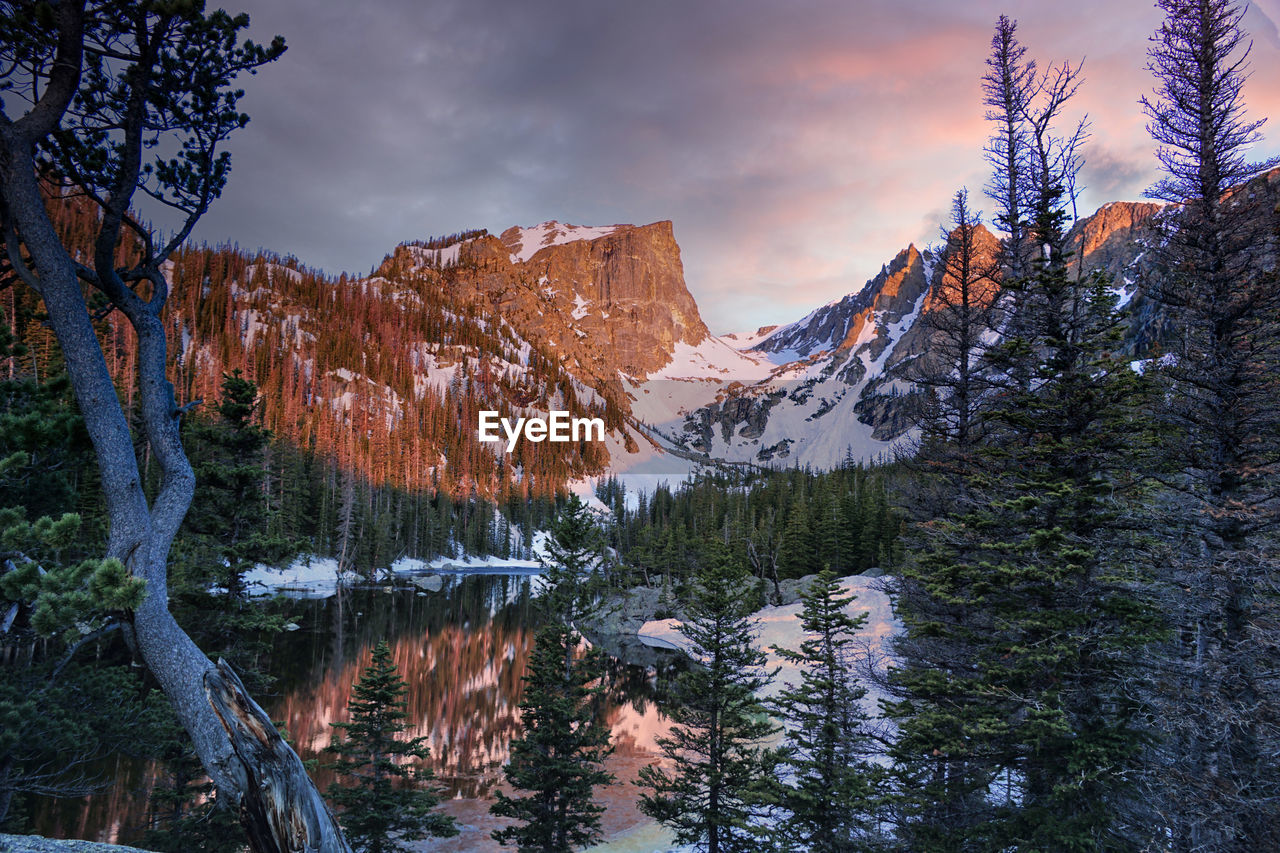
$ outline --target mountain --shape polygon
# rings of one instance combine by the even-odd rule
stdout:
[[[920,318],[944,269],[942,249],[904,248],[861,288],[790,323],[723,337],[711,335],[686,284],[672,223],[583,227],[553,221],[494,234],[478,231],[400,245],[367,277],[328,281],[286,259],[242,259],[215,276],[177,264],[176,293],[197,276],[205,282],[205,301],[175,311],[181,334],[180,363],[205,365],[188,389],[190,397],[213,394],[212,382],[226,370],[242,366],[268,393],[267,423],[274,430],[337,454],[370,478],[404,485],[499,494],[513,481],[536,493],[611,471],[649,484],[680,479],[701,463],[835,466],[846,458],[869,459],[885,455],[908,429],[902,405],[909,388],[886,372],[929,348]],[[509,458],[501,445],[479,443],[474,434],[479,411],[492,408],[512,417],[542,414],[555,407],[606,419],[605,445],[557,446],[522,442]],[[1101,265],[1121,276],[1134,263],[1158,205],[1115,202],[1082,221],[1072,233],[1088,266]],[[993,256],[999,243],[983,228],[978,237],[980,251]],[[210,311],[224,318],[220,332],[209,327]]]
[[[870,459],[888,454],[909,429],[903,404],[913,389],[889,372],[898,364],[928,354],[929,295],[945,274],[945,248],[905,247],[860,288],[792,322],[724,336],[711,335],[686,284],[672,222],[586,227],[550,222],[493,233],[480,230],[398,245],[368,277],[328,277],[292,259],[224,247],[184,249],[169,267],[174,293],[168,309],[173,379],[180,402],[216,399],[222,374],[239,368],[262,389],[265,425],[285,441],[332,460],[364,481],[418,491],[520,498],[617,472],[647,486],[680,478],[705,463],[834,466],[847,458]],[[1167,321],[1142,293],[1141,283],[1163,274],[1148,250],[1156,238],[1153,223],[1177,210],[1144,203],[1115,202],[1076,223],[1069,238],[1085,268],[1107,271],[1133,318],[1126,346],[1138,357],[1168,332]],[[507,417],[535,416],[553,408],[605,421],[605,442],[518,442],[513,452],[477,436],[479,412],[492,409]],[[123,323],[108,315],[103,336],[123,388],[132,387],[133,345]],[[1280,193],[1280,169],[1237,191],[1236,199],[1270,215]],[[69,201],[60,226],[71,238],[89,211]],[[979,253],[993,257],[999,242],[985,229],[978,234]]]
[[[551,222],[529,228],[510,228],[498,236],[480,230],[398,246],[368,277],[329,279],[291,259],[245,254],[227,248],[184,251],[169,269],[176,297],[170,305],[175,382],[181,401],[214,398],[223,373],[240,368],[261,387],[265,402],[264,421],[277,434],[332,457],[369,480],[410,488],[444,489],[454,494],[550,493],[570,481],[603,474],[611,458],[655,451],[654,443],[634,422],[625,385],[656,374],[680,353],[697,350],[712,340],[686,284],[671,222],[587,228]],[[479,411],[495,410],[505,417],[537,416],[555,408],[606,421],[607,445],[519,442],[515,453],[477,439]]]
[[[925,355],[930,347],[928,325],[918,320],[935,308],[928,295],[946,276],[945,248],[920,250],[908,245],[859,290],[815,310],[799,320],[754,335],[730,336],[724,340],[743,341],[743,355],[765,357],[775,366],[766,378],[743,377],[738,385],[720,389],[705,405],[683,409],[682,416],[656,426],[680,446],[719,459],[762,464],[787,464],[831,468],[847,458],[868,459],[887,456],[910,428],[905,405],[912,388],[890,372],[900,364]],[[1156,320],[1134,282],[1155,272],[1143,265],[1161,205],[1115,201],[1074,225],[1068,240],[1086,269],[1101,269],[1113,278],[1122,303],[1136,302],[1127,345],[1136,354],[1156,336]],[[978,263],[993,263],[1000,244],[992,233],[980,225],[974,238]]]

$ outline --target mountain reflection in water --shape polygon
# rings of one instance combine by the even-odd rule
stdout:
[[[399,671],[409,685],[407,722],[413,736],[427,737],[431,752],[429,761],[449,810],[466,826],[464,836],[447,845],[448,849],[489,849],[488,830],[500,824],[487,816],[487,801],[504,782],[502,772],[511,741],[518,736],[522,681],[539,619],[530,600],[529,574],[444,576],[439,590],[358,588],[344,590],[332,598],[296,601],[293,619],[302,629],[274,637],[268,670],[275,679],[272,696],[258,697],[273,719],[283,722],[302,759],[321,758],[335,731],[330,723],[346,721],[349,697],[378,640],[387,640]],[[668,729],[653,701],[658,669],[611,658],[599,712],[612,729],[615,750],[608,764],[619,780],[601,794],[613,813],[605,818],[610,835],[644,822],[634,809],[636,772],[656,757],[655,739]],[[157,774],[156,766],[121,760],[115,789],[83,800],[46,804],[36,827],[42,834],[119,842],[137,839],[146,820],[146,800]],[[322,792],[333,780],[333,773],[319,768],[312,775]],[[680,665],[675,656],[658,661],[658,667]]]

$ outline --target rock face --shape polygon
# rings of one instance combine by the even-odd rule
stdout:
[[[879,335],[879,328],[901,321],[915,306],[921,294],[927,289],[934,259],[931,253],[926,257],[912,244],[903,250],[860,290],[814,311],[800,321],[780,327],[753,348],[759,351],[777,354],[786,353],[798,358],[807,358],[821,351],[848,352]]]
[[[519,265],[516,271],[556,289],[572,301],[576,329],[595,350],[610,354],[617,369],[632,376],[641,376],[665,366],[678,342],[698,346],[709,333],[686,286],[680,254],[670,220],[643,226],[617,226],[608,234],[589,240],[578,240],[540,248],[529,260]],[[503,235],[504,242],[510,241],[510,230]]]
[[[567,365],[603,382],[617,379],[618,372],[639,378],[666,365],[679,342],[697,346],[710,334],[685,283],[680,252],[670,220],[639,226],[581,227],[552,222],[529,228],[509,227],[499,238],[486,234],[443,250],[457,255],[458,265],[450,271],[448,286],[454,299],[465,304],[480,294],[485,309],[494,309],[526,339],[555,345]],[[396,257],[416,252],[413,246],[401,246]]]
[[[1141,242],[1151,233],[1152,219],[1164,207],[1160,204],[1136,202],[1114,202],[1105,205],[1092,215],[1078,222],[1068,234],[1068,243],[1085,262],[1085,268],[1102,270],[1111,275],[1119,277],[1141,251]]]

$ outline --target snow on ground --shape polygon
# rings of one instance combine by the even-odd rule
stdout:
[[[789,684],[798,684],[801,680],[799,667],[782,659],[770,650],[773,645],[797,651],[807,634],[802,630],[799,616],[803,606],[801,601],[787,605],[766,607],[754,614],[759,626],[755,646],[768,654],[768,669],[780,668],[778,676],[759,693],[763,699],[777,696]],[[878,579],[859,575],[840,579],[844,592],[856,596],[846,610],[852,616],[867,614],[866,622],[856,634],[855,647],[869,651],[872,662],[882,661],[886,652],[885,641],[901,628],[893,613],[891,604]],[[647,621],[638,632],[642,642],[653,647],[677,649],[688,652],[689,642],[679,630],[680,621],[675,619]],[[884,695],[867,684],[868,691],[862,702],[867,714],[879,718],[879,699]]]
[[[772,335],[780,327],[777,325],[762,326],[753,332],[734,332],[718,335],[719,338],[731,346],[741,351],[749,350]]]
[[[629,426],[627,431],[636,447],[635,452],[628,452],[622,437],[613,433],[606,434],[605,446],[611,460],[606,477],[614,477],[626,488],[626,501],[629,509],[636,509],[640,492],[652,495],[661,485],[674,488],[688,479],[702,467],[691,459],[665,450],[675,446],[657,436],[651,438]],[[592,491],[599,478],[590,480]],[[640,392],[633,392],[633,396],[640,397]],[[653,441],[660,446],[655,447]]]
[[[676,344],[671,361],[664,367],[639,380],[624,380],[624,386],[633,399],[632,414],[642,422],[655,425],[682,421],[684,415],[713,402],[726,386],[734,382],[750,384],[769,378],[774,367],[762,354],[740,352],[723,339],[710,335],[696,347],[681,341]]]
[[[681,340],[676,343],[670,362],[661,369],[647,375],[647,381],[666,379],[712,379],[724,381],[752,382],[767,378],[773,369],[771,363],[762,354],[741,352],[727,341],[716,336],[709,336],[695,347]]]
[[[298,271],[277,263],[263,262],[252,267],[253,272],[264,278],[268,282],[273,282],[276,277],[286,278],[296,283],[302,281],[302,273]]]
[[[434,267],[445,267],[458,263],[462,242],[458,242],[438,249],[428,249],[417,246],[406,246],[409,253],[422,265]]]
[[[322,558],[306,555],[298,558],[289,566],[283,569],[259,565],[244,574],[243,580],[251,595],[270,595],[279,593],[291,598],[324,598],[335,594],[339,583],[338,562],[333,558]],[[353,580],[355,576],[347,576],[346,580]]]
[[[553,220],[531,227],[518,229],[518,249],[510,254],[512,262],[525,262],[531,259],[536,252],[543,248],[583,240],[592,240],[612,234],[618,226],[602,226],[594,227],[563,224]]]
[[[498,557],[493,555],[477,556],[470,555],[461,558],[440,556],[428,561],[415,558],[403,557],[393,562],[387,571],[396,576],[434,572],[483,573],[487,570],[500,569],[512,571],[536,571],[542,567],[537,559],[531,560]]]
[[[251,596],[267,596],[281,594],[291,598],[326,598],[336,594],[340,582],[350,584],[364,581],[352,572],[339,577],[337,559],[303,556],[285,569],[260,565],[245,573],[244,580]],[[427,574],[515,574],[540,572],[542,566],[537,558],[545,554],[546,532],[537,531],[532,546],[535,559],[502,558],[493,555],[453,557],[441,556],[428,561],[404,556],[376,573],[378,577],[404,578]]]

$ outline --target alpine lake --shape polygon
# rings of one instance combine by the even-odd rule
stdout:
[[[386,639],[407,686],[408,736],[427,738],[443,812],[453,815],[461,832],[457,837],[410,843],[411,849],[431,851],[500,851],[490,832],[506,823],[487,812],[497,790],[512,794],[502,772],[512,741],[520,736],[522,681],[540,619],[531,596],[536,573],[526,568],[497,566],[484,570],[399,577],[389,586],[346,586],[325,597],[312,597],[304,590],[286,591],[290,630],[271,636],[267,667],[272,686],[254,697],[285,730],[303,759],[329,760],[323,751],[337,731],[330,724],[345,721],[352,688],[370,661],[374,645]],[[597,790],[598,801],[605,805],[603,851],[653,850],[670,842],[666,833],[635,807],[640,791],[635,784],[640,768],[659,759],[656,741],[670,726],[656,703],[664,682],[687,662],[679,652],[602,639],[609,663],[596,711],[612,732],[613,751],[606,764],[616,781]],[[104,769],[115,785],[83,799],[44,801],[37,807],[35,832],[49,837],[78,838],[126,844],[138,841],[147,824],[149,795],[165,771],[160,764],[121,757]],[[322,793],[335,778],[321,767],[311,772]]]

